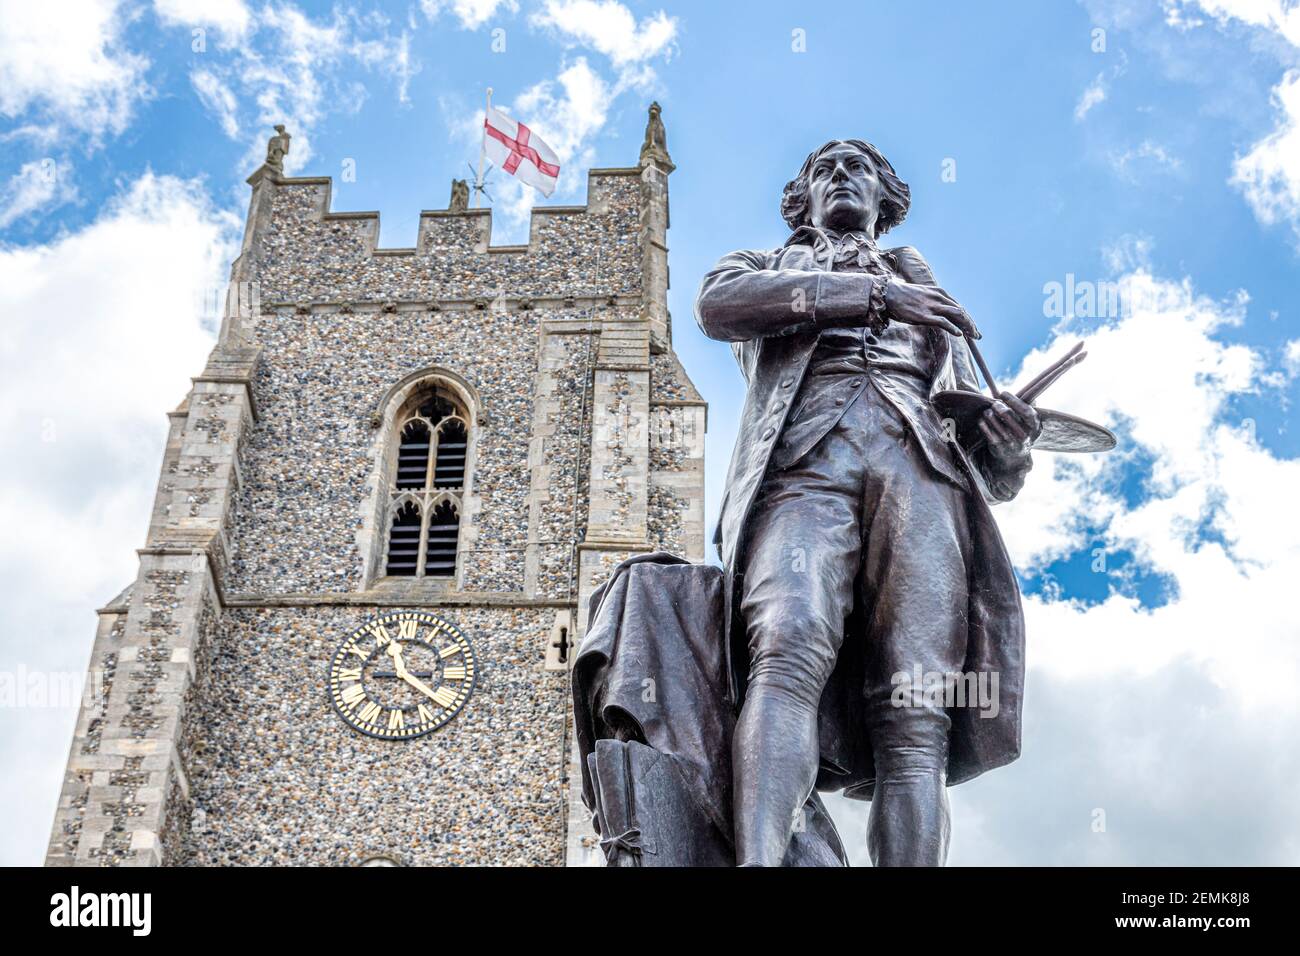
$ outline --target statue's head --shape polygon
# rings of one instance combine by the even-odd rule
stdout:
[[[809,155],[798,175],[785,186],[781,204],[782,216],[793,230],[808,225],[840,231],[861,230],[878,237],[903,221],[910,205],[910,188],[899,178],[890,164],[874,146],[862,140],[831,140]]]

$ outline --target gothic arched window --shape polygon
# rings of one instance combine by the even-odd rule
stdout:
[[[469,443],[469,418],[463,404],[451,390],[433,384],[415,393],[405,404],[396,419],[396,437],[387,518],[388,539],[385,567],[386,575],[437,578],[453,578],[455,571],[462,504],[465,489]]]

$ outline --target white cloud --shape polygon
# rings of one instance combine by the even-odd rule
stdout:
[[[252,15],[243,0],[154,0],[154,10],[160,21],[167,25],[182,25],[207,28],[215,27],[221,32],[223,39],[232,42],[241,39],[252,24]]]
[[[520,116],[528,116],[530,124],[556,151],[562,159],[569,159],[605,124],[611,99],[611,89],[597,72],[591,68],[585,58],[580,57],[560,72],[555,81],[546,80],[531,87],[514,100],[513,111]]]
[[[1093,320],[1065,320],[1048,345],[1025,356],[1018,379],[1024,379],[1075,340],[1085,340],[1090,358],[1054,385],[1043,405],[1066,408],[1097,421],[1128,419],[1127,448],[1139,447],[1153,456],[1152,490],[1169,495],[1202,488],[1201,500],[1208,500],[1215,475],[1212,465],[1223,439],[1216,431],[1229,397],[1251,391],[1265,364],[1260,355],[1244,345],[1222,343],[1214,334],[1244,321],[1245,301],[1214,302],[1194,294],[1189,282],[1166,282],[1139,268],[1118,280],[1124,316],[1096,327]],[[1046,563],[1064,554],[1060,547],[1048,546],[1068,517],[1102,523],[1121,504],[1104,480],[1116,461],[1110,456],[1042,456],[1022,497],[999,512],[1013,552],[1030,564]],[[1070,547],[1085,543],[1076,537]]]
[[[25,163],[0,193],[0,230],[35,211],[54,204],[60,204],[76,197],[76,190],[69,180],[70,170],[67,164],[59,165],[52,157]]]
[[[1291,69],[1286,72],[1270,93],[1277,117],[1274,129],[1254,144],[1235,161],[1230,182],[1241,190],[1258,220],[1265,225],[1289,223],[1300,240],[1300,70]],[[1277,40],[1287,48],[1286,58],[1292,62],[1300,55],[1300,6],[1288,0],[1165,0],[1169,20],[1187,30],[1204,22],[1186,17],[1185,9],[1194,4],[1212,18],[1221,30],[1239,22]]]
[[[1111,84],[1127,72],[1128,58],[1125,51],[1121,50],[1115,55],[1113,65],[1097,74],[1093,81],[1085,89],[1075,107],[1073,116],[1076,122],[1082,122],[1093,109],[1108,99]]]
[[[328,25],[317,24],[294,7],[266,7],[262,25],[277,37],[267,55],[251,50],[244,50],[231,71],[243,89],[253,97],[256,107],[253,126],[260,131],[260,137],[249,144],[248,166],[260,163],[265,131],[276,123],[285,123],[295,138],[285,165],[287,172],[299,169],[313,156],[312,132],[327,111],[326,84],[320,73],[324,67],[337,61],[345,49],[344,25],[339,19]],[[356,93],[354,106],[359,106],[360,93]]]
[[[534,24],[551,28],[573,41],[591,48],[609,57],[616,67],[623,67],[672,53],[677,32],[677,20],[661,10],[637,22],[632,12],[616,0],[547,0],[543,9],[534,14],[531,19]]]
[[[147,173],[124,190],[89,226],[44,245],[0,249],[0,311],[6,322],[0,348],[0,456],[23,465],[0,472],[0,573],[7,589],[0,607],[0,669],[83,674],[96,620],[86,609],[102,606],[135,576],[134,548],[143,544],[166,433],[165,411],[176,406],[190,388],[189,377],[201,369],[213,342],[212,322],[200,319],[201,303],[223,285],[241,224],[235,216],[214,209],[198,183]],[[0,804],[6,822],[0,858],[5,863],[40,861],[53,816],[54,802],[75,714],[71,709],[2,709],[0,718],[0,764],[24,771],[0,775]]]
[[[1283,364],[1286,380],[1293,380],[1300,376],[1300,338],[1290,340],[1285,344],[1283,352]]]
[[[212,72],[205,69],[196,69],[190,75],[191,82],[201,102],[218,120],[227,136],[232,139],[239,139],[240,130],[237,116],[238,101],[233,91]]]
[[[1275,31],[1292,45],[1300,46],[1300,7],[1290,0],[1165,0],[1170,16],[1176,20],[1180,8],[1185,8],[1193,3],[1223,26],[1233,19],[1249,26]],[[1185,21],[1198,26],[1200,21]]]
[[[387,19],[381,15],[360,16],[350,9],[335,9],[329,19],[315,20],[291,4],[266,5],[252,12],[239,3],[217,8],[215,14],[202,4],[172,1],[157,7],[164,23],[178,28],[227,23],[226,30],[239,30],[238,43],[231,43],[190,75],[196,94],[229,138],[247,140],[247,151],[242,163],[250,171],[262,161],[266,141],[274,124],[284,123],[293,137],[292,148],[284,163],[288,172],[300,171],[314,154],[313,139],[320,122],[329,114],[359,110],[367,95],[365,87],[354,79],[344,79],[349,67],[358,65],[393,77],[400,103],[409,101],[409,84],[420,68],[412,56],[409,33],[389,34]]]
[[[1147,138],[1134,147],[1110,153],[1109,160],[1112,167],[1120,176],[1131,180],[1136,178],[1135,169],[1139,165],[1162,171],[1173,172],[1182,168],[1182,160],[1162,145]]]
[[[144,77],[149,60],[122,47],[123,15],[116,0],[64,0],[55,16],[48,5],[27,0],[0,0],[0,115],[16,118],[32,114],[39,120],[31,125],[47,142],[73,132],[87,133],[94,139],[126,130],[138,102],[150,93]]]
[[[1090,357],[1053,386],[1040,404],[1108,423],[1124,423],[1121,448],[1107,456],[1040,455],[1019,498],[994,510],[1017,567],[1039,572],[1056,560],[1104,546],[1111,556],[1128,550],[1146,572],[1162,576],[1175,586],[1166,604],[1148,607],[1116,591],[1099,603],[1062,600],[1049,593],[1026,597],[1027,659],[1025,750],[1020,762],[954,790],[954,863],[1282,863],[1300,846],[1300,826],[1289,804],[1300,783],[1300,762],[1288,741],[1300,713],[1300,702],[1290,690],[1300,679],[1300,619],[1293,596],[1300,573],[1300,509],[1288,504],[1300,482],[1300,459],[1278,458],[1256,440],[1253,423],[1232,417],[1234,397],[1266,390],[1270,370],[1262,353],[1226,340],[1245,317],[1245,295],[1218,302],[1197,294],[1189,280],[1168,281],[1139,268],[1119,280],[1129,311],[1111,321],[1071,320],[1056,328],[1049,344],[1025,357],[1015,379],[1021,382],[1081,338]],[[837,800],[835,807],[861,855],[862,810]],[[1120,486],[1142,459],[1151,463],[1145,490],[1133,499]],[[1107,812],[1108,832],[1094,833],[1091,813],[1099,808]]]
[[[420,72],[420,65],[411,54],[410,33],[403,31],[396,39],[386,36],[381,39],[354,42],[350,53],[362,64],[389,74],[397,80],[399,103],[409,103],[409,87],[411,79]]]
[[[1242,190],[1256,217],[1264,224],[1290,223],[1300,238],[1300,71],[1289,71],[1273,90],[1273,99],[1280,116],[1275,130],[1253,145],[1249,151],[1235,160],[1231,182]]]
[[[1180,5],[1180,0],[1166,0],[1165,15],[1165,24],[1183,32],[1188,32],[1204,25],[1205,21],[1201,18]]]
[[[1294,789],[1300,774],[1300,756],[1290,742],[1292,730],[1285,720],[1260,721],[1207,679],[1204,669],[1182,659],[1149,676],[1116,674],[1103,679],[1071,680],[1032,670],[1022,760],[951,791],[955,817],[951,861],[957,865],[1292,865],[1300,846],[1293,820]]]
[[[494,17],[499,9],[511,14],[516,13],[519,8],[517,0],[421,0],[421,6],[426,16],[432,20],[445,10],[449,10],[459,21],[462,29],[476,29]]]
[[[1105,101],[1107,94],[1104,78],[1104,74],[1098,74],[1097,78],[1084,91],[1074,111],[1074,119],[1081,122],[1092,108]]]

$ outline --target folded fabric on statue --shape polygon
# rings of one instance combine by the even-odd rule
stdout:
[[[734,865],[730,745],[736,714],[726,694],[728,658],[724,647],[722,571],[718,567],[691,564],[664,552],[629,558],[616,568],[609,581],[593,594],[587,631],[574,664],[573,681],[576,732],[583,775],[583,798],[592,815],[610,866]],[[786,866],[847,865],[841,841],[819,797],[814,792],[805,807],[802,822],[796,820]]]

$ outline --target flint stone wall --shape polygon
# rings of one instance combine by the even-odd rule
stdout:
[[[666,188],[637,169],[596,170],[588,179],[588,206],[535,209],[528,245],[492,248],[488,212],[423,212],[415,249],[377,250],[378,215],[331,212],[329,179],[280,179],[264,169],[254,175],[250,218],[218,346],[191,394],[174,413],[146,550],[135,586],[102,612],[91,664],[104,689],[80,714],[47,861],[56,864],[353,864],[380,855],[408,864],[562,864],[585,823],[570,813],[569,677],[551,644],[561,625],[580,634],[589,594],[620,558],[656,546],[703,559],[703,403],[666,342]],[[445,370],[474,398],[470,483],[462,502],[459,566],[453,581],[385,579],[382,568],[393,396],[402,383],[423,370]],[[428,609],[461,627],[478,653],[478,685],[462,712],[442,729],[415,741],[391,742],[356,734],[333,711],[325,688],[330,657],[351,631],[371,617],[402,606]],[[642,495],[644,539],[586,550],[594,476],[607,483],[616,478]],[[610,421],[623,398],[597,394],[600,376],[640,383],[626,429],[595,443],[593,421]],[[602,486],[602,522],[627,518]]]

